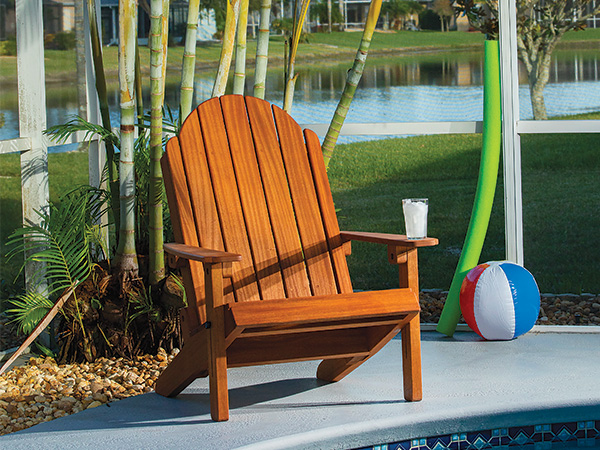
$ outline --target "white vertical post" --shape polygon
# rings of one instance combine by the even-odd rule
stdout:
[[[15,6],[16,22],[18,89],[19,117],[19,130],[21,138],[29,138],[31,142],[31,150],[21,153],[22,212],[24,224],[40,224],[40,218],[38,212],[47,211],[49,202],[47,142],[42,133],[46,126],[46,107],[43,34],[42,0],[17,0]],[[27,267],[25,273],[27,289],[32,288],[33,275],[37,269],[33,267]]]
[[[502,110],[503,120],[502,125],[503,145],[504,183],[505,231],[506,259],[523,266],[523,234],[522,211],[521,168],[521,153],[520,136],[517,131],[517,122],[519,118],[519,89],[518,74],[516,5],[514,0],[500,0],[498,5],[499,11],[499,34],[500,62],[502,97]]]
[[[48,163],[47,142],[43,134],[46,124],[46,107],[43,32],[42,0],[16,0],[15,5],[16,25],[18,93],[19,113],[19,133],[21,138],[29,138],[31,142],[31,149],[20,154],[23,224],[42,224],[38,212],[47,212],[49,207]],[[44,265],[28,263],[25,268],[25,283],[27,291],[36,290],[44,295],[47,289]],[[45,332],[38,337],[39,341],[47,347],[51,347],[51,335]]]

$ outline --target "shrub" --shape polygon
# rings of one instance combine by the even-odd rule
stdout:
[[[441,21],[439,15],[430,9],[426,9],[419,14],[419,24],[421,29],[434,30],[441,30]]]
[[[0,56],[16,56],[17,53],[16,48],[16,38],[14,37],[9,37],[8,39],[4,41],[0,41]]]
[[[74,32],[58,32],[60,33],[46,35],[44,45],[45,49],[62,50],[71,50],[75,48],[75,36]]]

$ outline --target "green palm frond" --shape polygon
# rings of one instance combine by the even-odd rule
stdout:
[[[26,226],[17,230],[9,237],[8,245],[12,247],[8,255],[10,259],[18,254],[24,254],[27,262],[38,262],[44,270],[49,289],[47,294],[51,297],[55,293],[74,286],[76,280],[85,280],[91,272],[92,264],[90,253],[90,229],[95,226],[100,215],[104,211],[107,196],[105,192],[89,186],[83,186],[62,196],[59,204],[51,204],[50,212],[40,212],[41,225]]]
[[[174,111],[170,107],[169,105],[164,105],[162,108],[163,122],[162,131],[169,134],[178,134],[180,126],[178,121],[179,119],[175,117]],[[150,128],[151,112],[147,111],[144,115],[138,115],[138,126],[140,129],[149,130]]]
[[[117,148],[120,148],[120,140],[118,136],[110,130],[106,129],[104,126],[92,123],[78,116],[74,116],[71,120],[64,124],[53,126],[44,131],[44,134],[54,137],[52,138],[59,143],[63,143],[73,134],[81,131],[85,132],[85,136],[84,140],[91,140],[92,136],[96,136],[101,140],[112,145]]]
[[[14,308],[7,310],[8,315],[13,319],[13,322],[17,324],[19,332],[25,334],[29,334],[50,310],[54,304],[47,296],[37,292],[29,292],[9,300]]]

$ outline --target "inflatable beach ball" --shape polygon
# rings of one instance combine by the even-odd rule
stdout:
[[[508,340],[513,339],[529,331],[533,326],[538,318],[540,307],[540,293],[536,282],[531,273],[521,266],[510,262],[497,262],[493,261],[478,265],[469,272],[463,281],[460,292],[460,301],[461,311],[465,320],[471,329],[485,339],[490,340]]]

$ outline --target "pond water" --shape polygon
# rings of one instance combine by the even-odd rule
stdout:
[[[483,113],[482,103],[483,57],[479,52],[446,52],[380,59],[369,59],[346,122],[468,121],[481,120]],[[598,52],[584,49],[556,51],[552,64],[550,81],[545,90],[545,99],[549,116],[567,115],[600,110],[600,67]],[[294,104],[291,114],[300,123],[329,123],[344,85],[346,73],[353,61],[349,60],[339,64],[321,65],[299,65]],[[48,126],[66,122],[77,112],[76,95],[74,83],[47,83]],[[17,94],[7,95],[3,92],[0,109],[4,124],[0,128],[0,140],[18,137]],[[281,106],[283,94],[283,76],[281,68],[271,70],[267,82],[267,100]],[[212,87],[212,73],[199,74],[195,86],[195,99],[197,103],[209,98]],[[532,115],[526,76],[523,70],[520,75],[520,99],[521,119],[531,119]],[[179,77],[172,77],[173,82],[167,84],[166,99],[173,111],[177,111]],[[109,95],[114,127],[118,122],[118,92],[115,84]],[[344,137],[339,142],[348,142],[362,139],[366,137]],[[246,84],[253,82],[251,77]]]

